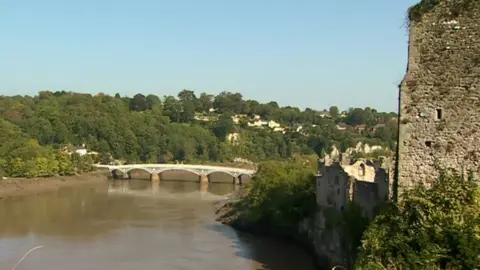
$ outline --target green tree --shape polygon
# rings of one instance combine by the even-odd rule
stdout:
[[[291,162],[265,162],[260,165],[258,171],[253,180],[247,187],[245,196],[243,201],[240,205],[242,214],[247,219],[253,222],[261,222],[277,228],[291,228],[298,226],[298,222],[304,218],[313,214],[316,209],[316,205],[314,173],[313,167],[305,165],[303,159]]]
[[[209,112],[210,109],[213,108],[213,97],[215,96],[205,93],[201,93],[199,98],[198,99],[197,112]]]
[[[146,110],[149,106],[148,106],[146,97],[142,94],[138,93],[140,94],[136,94],[130,101],[130,109],[136,111],[142,111]]]
[[[150,94],[146,96],[146,105],[148,109],[152,109],[155,106],[159,104],[161,105],[161,101],[159,97],[155,95],[151,94]]]
[[[213,132],[217,138],[221,140],[222,141],[224,141],[226,137],[229,133],[233,131],[234,127],[232,119],[228,116],[226,115],[222,115],[215,124],[213,128]]]
[[[329,113],[332,118],[337,118],[339,115],[339,110],[337,106],[331,106],[329,109]]]
[[[478,234],[480,230],[480,189],[474,181],[467,181],[455,173],[448,173],[444,172],[432,188],[428,189],[420,185],[402,195],[402,200],[397,204],[391,204],[375,219],[364,235],[357,264],[359,269],[476,269],[480,267],[480,238]]]

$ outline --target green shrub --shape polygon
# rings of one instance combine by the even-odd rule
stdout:
[[[420,21],[423,15],[431,10],[437,5],[440,3],[440,0],[421,0],[421,1],[408,9],[408,18],[409,22],[414,22],[412,21],[418,22]]]
[[[246,188],[246,195],[244,199],[245,211],[243,211],[244,218],[256,222],[262,222],[277,227],[287,227],[295,226],[302,219],[314,213],[316,209],[315,184],[315,177],[313,168],[310,164],[310,162],[297,161],[287,162],[273,161],[262,163],[259,167],[258,172]]]
[[[480,265],[480,197],[479,189],[473,181],[466,181],[456,173],[442,173],[438,181],[432,188],[428,189],[422,186],[418,186],[404,194],[399,204],[391,204],[379,214],[365,232],[357,262],[357,269],[478,269]]]

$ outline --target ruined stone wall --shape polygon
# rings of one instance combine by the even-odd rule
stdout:
[[[391,187],[390,176],[390,172],[386,169],[382,168],[378,168],[376,172],[374,181],[377,186],[378,191],[377,189],[378,196],[377,201],[387,201],[392,199]]]
[[[378,195],[378,184],[376,183],[360,181],[355,181],[355,190],[353,198],[353,202],[360,206],[364,213],[369,219],[373,219],[373,211],[374,207],[378,204],[379,200]]]
[[[398,163],[397,172],[400,189],[418,181],[428,186],[436,180],[438,175],[437,167],[450,168],[460,171],[463,167],[467,170],[472,169],[478,172],[480,168],[480,0],[442,0],[433,9],[429,10],[418,20],[411,22],[410,27],[408,64],[407,73],[400,85]]]
[[[321,170],[316,182],[316,196],[317,204],[322,207],[333,207],[339,210],[348,202],[348,195],[349,191],[348,187],[349,179],[348,175],[344,172],[342,167],[336,162],[328,167],[325,167]]]

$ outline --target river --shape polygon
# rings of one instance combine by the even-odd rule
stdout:
[[[178,181],[165,181],[152,186],[148,180],[117,180],[94,185],[77,186],[29,196],[7,198],[0,201],[0,269],[10,270],[30,248],[43,246],[29,254],[18,266],[15,270],[48,270],[57,269],[80,270],[89,269],[108,270],[157,269],[168,270],[233,269],[258,270],[262,269],[279,270],[305,270],[314,269],[312,258],[298,247],[272,239],[255,236],[239,232],[214,220],[214,202],[233,191],[234,186],[230,184],[211,184],[203,187],[198,183]]]

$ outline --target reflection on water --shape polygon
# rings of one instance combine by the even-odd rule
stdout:
[[[295,247],[272,240],[260,238],[238,233],[229,227],[216,223],[213,216],[213,202],[228,195],[235,187],[230,184],[215,184],[203,185],[196,183],[170,181],[152,185],[149,181],[139,180],[120,180],[108,182],[102,185],[66,188],[53,192],[29,196],[8,198],[0,201],[0,269],[10,269],[29,248],[39,245],[45,245],[42,249],[34,251],[16,270],[29,269],[106,269],[252,269],[313,269],[310,258]]]

